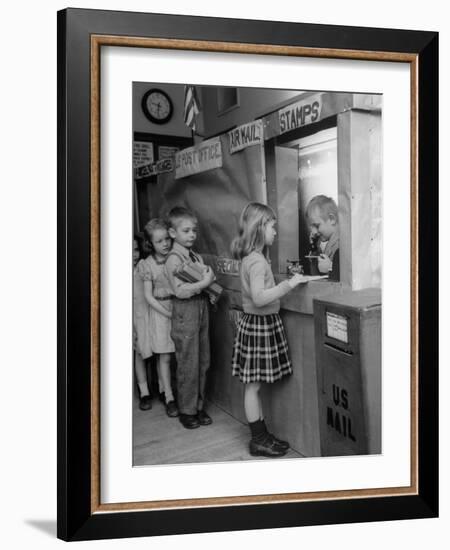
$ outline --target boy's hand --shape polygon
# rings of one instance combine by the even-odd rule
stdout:
[[[205,266],[204,272],[203,275],[203,281],[207,287],[208,286],[215,280],[215,275],[211,268],[209,266]]]
[[[203,268],[203,274],[204,274],[209,271],[211,271],[213,275],[213,282],[216,278],[215,274],[214,272],[210,266],[206,265],[204,265]]]
[[[304,275],[296,273],[288,280],[288,282],[292,289],[302,283],[306,283],[308,281],[307,280],[304,276]]]
[[[332,262],[330,258],[326,255],[324,254],[320,254],[320,256],[318,260],[318,268],[320,272],[320,273],[324,273],[327,274],[332,268]]]

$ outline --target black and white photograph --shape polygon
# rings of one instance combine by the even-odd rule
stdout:
[[[133,259],[133,466],[366,455],[382,454],[382,203],[383,197],[382,136],[383,94],[149,82],[132,83],[133,163],[133,242],[129,252]]]

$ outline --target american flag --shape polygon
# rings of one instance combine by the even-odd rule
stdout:
[[[196,127],[196,118],[200,111],[200,107],[196,92],[195,87],[191,85],[185,85],[184,110],[184,120],[186,125],[188,125],[195,133]]]

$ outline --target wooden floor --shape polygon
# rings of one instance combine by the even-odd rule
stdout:
[[[243,424],[213,404],[208,403],[206,409],[214,421],[211,426],[201,426],[197,429],[189,430],[184,428],[177,418],[169,418],[166,414],[163,404],[157,399],[152,400],[153,408],[148,411],[141,411],[138,406],[138,401],[136,397],[133,408],[133,434],[134,440],[133,465],[137,466],[157,464],[198,463],[251,460],[274,460],[263,457],[253,457],[248,453],[249,433],[248,426]],[[301,458],[300,454],[290,449],[283,458]]]

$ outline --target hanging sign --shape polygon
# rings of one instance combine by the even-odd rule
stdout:
[[[138,141],[133,141],[133,168],[137,168],[154,162],[154,151],[152,142]]]
[[[172,171],[174,168],[174,162],[172,158],[167,158],[152,164],[149,164],[135,168],[134,173],[135,179],[142,179],[148,177],[157,175],[163,173]]]
[[[235,276],[239,275],[239,271],[240,263],[239,261],[234,259],[223,257],[217,257],[216,262],[216,273],[231,275],[235,275]]]
[[[321,95],[317,94],[283,108],[278,111],[279,118],[280,132],[281,134],[299,128],[308,124],[316,122],[320,120],[322,108],[322,100]]]
[[[250,146],[257,145],[263,141],[263,129],[262,120],[258,120],[240,126],[228,132],[229,145],[230,149],[230,154],[240,151]]]
[[[179,151],[179,147],[163,146],[159,146],[158,149],[158,157],[159,159],[174,158],[176,153]]]
[[[217,168],[222,167],[222,151],[220,138],[216,137],[205,141],[193,147],[188,148],[176,153],[175,158],[176,169],[175,174],[175,180],[180,178]]]

